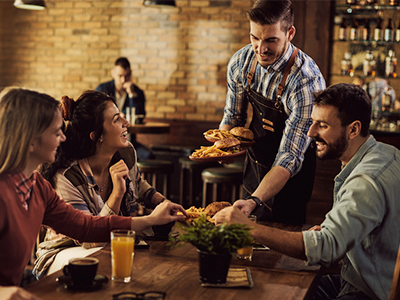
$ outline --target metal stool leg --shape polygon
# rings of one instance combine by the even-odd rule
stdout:
[[[211,185],[213,186],[212,201],[212,202],[216,202],[217,200],[217,190],[218,184],[214,183]]]
[[[202,202],[202,207],[205,208],[206,206],[207,189],[207,181],[204,181],[203,184],[203,193],[202,197],[203,195],[202,199],[203,197]]]

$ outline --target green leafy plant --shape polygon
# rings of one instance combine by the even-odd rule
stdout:
[[[216,226],[212,223],[208,221],[205,215],[201,215],[201,217],[190,223],[176,225],[179,227],[185,232],[176,237],[170,239],[173,246],[182,245],[189,242],[191,244],[201,251],[215,254],[230,253],[236,252],[236,250],[242,248],[250,246],[254,244],[254,240],[250,235],[251,227],[246,225],[233,223],[228,226],[226,223]]]

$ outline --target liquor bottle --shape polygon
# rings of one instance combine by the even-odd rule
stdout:
[[[377,19],[377,24],[374,30],[374,39],[372,40],[377,41],[382,41],[382,34],[383,36],[382,27],[382,19],[380,18]]]
[[[396,27],[395,34],[395,40],[396,42],[400,42],[400,20],[397,29]]]
[[[347,39],[347,23],[345,17],[344,19],[343,17],[342,22],[339,28],[339,40],[342,41],[346,41]]]
[[[377,0],[366,0],[367,5],[375,5],[377,2]]]
[[[370,23],[368,18],[366,19],[365,20],[365,24],[362,30],[362,40],[365,41],[369,41],[370,39],[371,32],[370,27]],[[399,37],[400,35],[400,29],[399,31]]]
[[[398,6],[399,4],[399,0],[390,0],[389,3],[389,5],[394,6]]]
[[[358,39],[358,23],[356,19],[354,17],[352,20],[352,24],[350,30],[350,40],[353,41],[357,41]]]
[[[341,75],[347,75],[354,76],[354,70],[351,61],[351,54],[347,52],[346,52],[342,61],[341,62]]]
[[[346,3],[351,5],[355,5],[357,1],[355,0],[346,0]]]
[[[383,95],[382,104],[382,111],[390,111],[392,107],[392,103],[391,98],[390,88],[386,88],[385,90],[385,94]]]
[[[385,59],[385,76],[387,77],[391,77],[396,78],[397,76],[396,70],[397,64],[397,58],[395,57],[395,53],[393,50],[389,50],[387,55]]]
[[[371,50],[369,50],[366,54],[366,56],[363,62],[363,72],[365,76],[375,76],[376,70],[376,62],[374,58],[373,54]]]
[[[394,28],[392,18],[389,18],[388,24],[386,28],[385,27],[384,36],[384,40],[387,42],[393,42],[394,38]]]

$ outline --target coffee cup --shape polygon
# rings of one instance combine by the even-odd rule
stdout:
[[[155,237],[168,237],[169,233],[171,232],[172,228],[175,224],[175,221],[173,221],[163,225],[156,225],[152,226],[152,229]]]
[[[64,266],[63,271],[64,274],[72,279],[74,285],[79,286],[84,286],[92,284],[93,281],[96,275],[99,261],[95,258],[91,257],[85,257],[83,258],[74,258],[70,260],[68,265]]]

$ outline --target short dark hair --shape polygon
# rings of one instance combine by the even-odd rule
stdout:
[[[262,25],[271,25],[276,23],[281,22],[281,31],[286,32],[294,25],[294,15],[293,8],[291,0],[284,0],[280,1],[272,0],[257,0],[252,8],[247,12],[247,16],[249,20],[255,23]]]
[[[369,135],[369,126],[371,118],[371,103],[368,95],[364,89],[359,86],[352,84],[341,83],[339,84],[335,84],[320,92],[315,94],[314,104],[315,106],[324,105],[330,105],[337,108],[338,112],[338,118],[340,119],[342,127],[348,125],[357,120],[359,120],[362,126],[360,134],[363,138]]]
[[[130,69],[130,64],[129,60],[125,57],[119,57],[115,62],[115,66],[119,66],[123,68],[124,70],[129,69]]]

